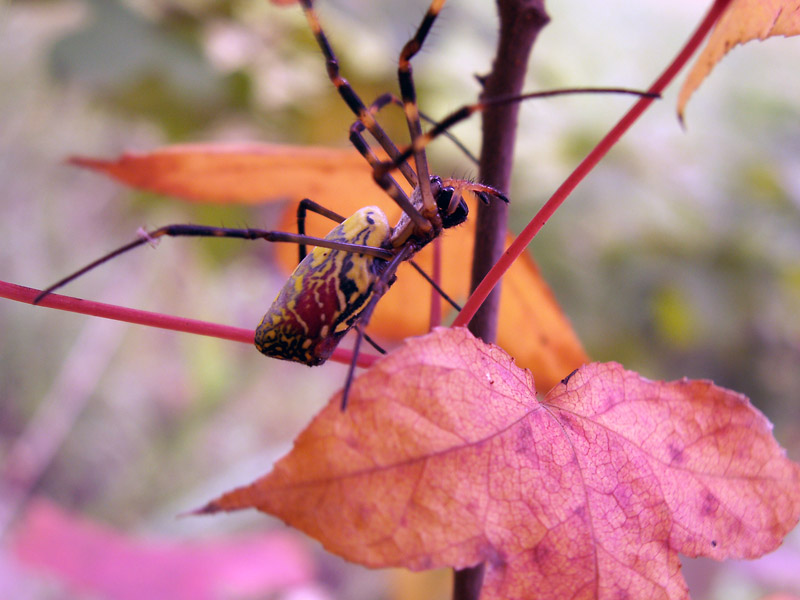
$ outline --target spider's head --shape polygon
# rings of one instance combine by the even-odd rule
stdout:
[[[435,195],[435,200],[437,205],[443,228],[450,228],[461,224],[466,221],[469,211],[468,206],[460,194],[456,195],[454,187],[441,185],[441,180],[439,180],[439,185],[434,187]]]
[[[437,215],[426,215],[434,226],[436,232],[462,224],[466,221],[469,211],[467,204],[463,198],[460,190],[450,184],[450,179],[446,185],[438,175],[430,176],[430,190],[436,205]],[[415,191],[413,200],[422,213],[422,200],[419,188]],[[439,223],[432,222],[437,216]],[[435,232],[434,237],[439,234]]]
[[[412,205],[420,211],[431,226],[424,229],[415,225],[408,214],[404,213],[394,228],[391,236],[385,244],[385,248],[398,248],[409,242],[414,244],[417,251],[429,243],[439,235],[443,229],[454,227],[465,222],[470,212],[464,195],[471,194],[488,205],[492,197],[508,203],[507,198],[499,191],[489,186],[459,179],[443,179],[437,176],[430,176],[430,190],[436,206],[436,213],[424,215],[421,186],[416,188],[411,198]]]
[[[431,188],[437,205],[443,228],[449,228],[465,222],[469,212],[468,206],[464,199],[464,194],[472,194],[485,204],[489,204],[492,198],[496,198],[508,204],[506,196],[494,188],[466,180],[450,179],[443,180],[437,176],[432,176],[431,181]]]

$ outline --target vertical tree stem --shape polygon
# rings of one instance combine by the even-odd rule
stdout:
[[[500,28],[497,50],[492,70],[484,82],[484,98],[510,94],[519,94],[522,90],[531,50],[538,34],[549,20],[544,7],[544,0],[497,0]],[[519,107],[518,103],[491,107],[483,113],[483,136],[479,169],[479,180],[507,193],[510,183]],[[473,290],[503,253],[508,214],[508,206],[496,200],[489,206],[480,204],[478,208],[475,251],[473,262],[471,286]],[[472,333],[488,342],[495,342],[500,292],[498,285],[479,310],[468,327]]]
[[[538,34],[549,20],[544,7],[544,0],[497,0],[500,26],[497,50],[491,74],[485,79],[483,97],[489,97],[521,93],[531,50]],[[517,104],[490,107],[483,114],[483,136],[479,169],[479,180],[504,192],[509,191],[519,108]],[[479,203],[471,286],[473,290],[502,254],[507,228],[508,206],[496,200],[487,206]],[[500,292],[498,285],[469,324],[471,333],[491,343],[496,340]],[[484,564],[454,572],[453,600],[478,600],[483,580]]]
[[[481,590],[484,573],[484,562],[474,567],[454,571],[453,600],[478,600]]]

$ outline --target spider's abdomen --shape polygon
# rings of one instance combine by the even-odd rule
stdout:
[[[297,266],[256,329],[255,344],[260,352],[271,357],[299,362],[312,366],[325,363],[341,339],[356,322],[370,299],[374,284],[385,268],[387,261],[371,256],[317,247]],[[391,229],[384,213],[375,206],[361,209],[332,230],[325,239],[379,248],[390,235]]]

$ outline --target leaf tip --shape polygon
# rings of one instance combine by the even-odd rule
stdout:
[[[680,107],[678,111],[677,112],[677,117],[679,125],[684,132],[688,131],[687,130],[685,119],[684,107]]]
[[[576,374],[579,369],[577,367],[559,382],[565,386],[566,386],[571,378]]]
[[[77,155],[73,155],[66,158],[65,163],[69,165],[84,168],[95,170],[100,170],[107,167],[110,161]]]
[[[226,510],[215,501],[210,501],[202,507],[180,513],[176,517],[181,518],[214,514]]]

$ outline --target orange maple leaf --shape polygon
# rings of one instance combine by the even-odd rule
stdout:
[[[148,190],[186,200],[200,202],[257,204],[308,197],[326,206],[334,204],[338,198],[351,194],[369,199],[371,195],[385,196],[372,180],[370,168],[363,158],[353,149],[320,148],[249,142],[236,144],[189,144],[169,146],[146,152],[126,153],[113,160],[78,157],[71,158],[69,163],[103,173],[131,187]],[[369,200],[359,206],[370,205]]]
[[[688,599],[677,553],[716,558],[755,557],[775,548],[800,517],[800,467],[788,460],[771,435],[771,424],[742,395],[702,381],[653,382],[614,363],[583,366],[538,402],[530,373],[515,366],[505,351],[474,339],[465,329],[442,329],[411,341],[381,360],[354,382],[347,413],[341,413],[337,396],[296,440],[293,450],[264,478],[210,502],[201,513],[254,507],[275,515],[322,542],[331,552],[372,567],[402,566],[417,570],[445,566],[461,568],[487,562],[482,599],[645,598]]]

